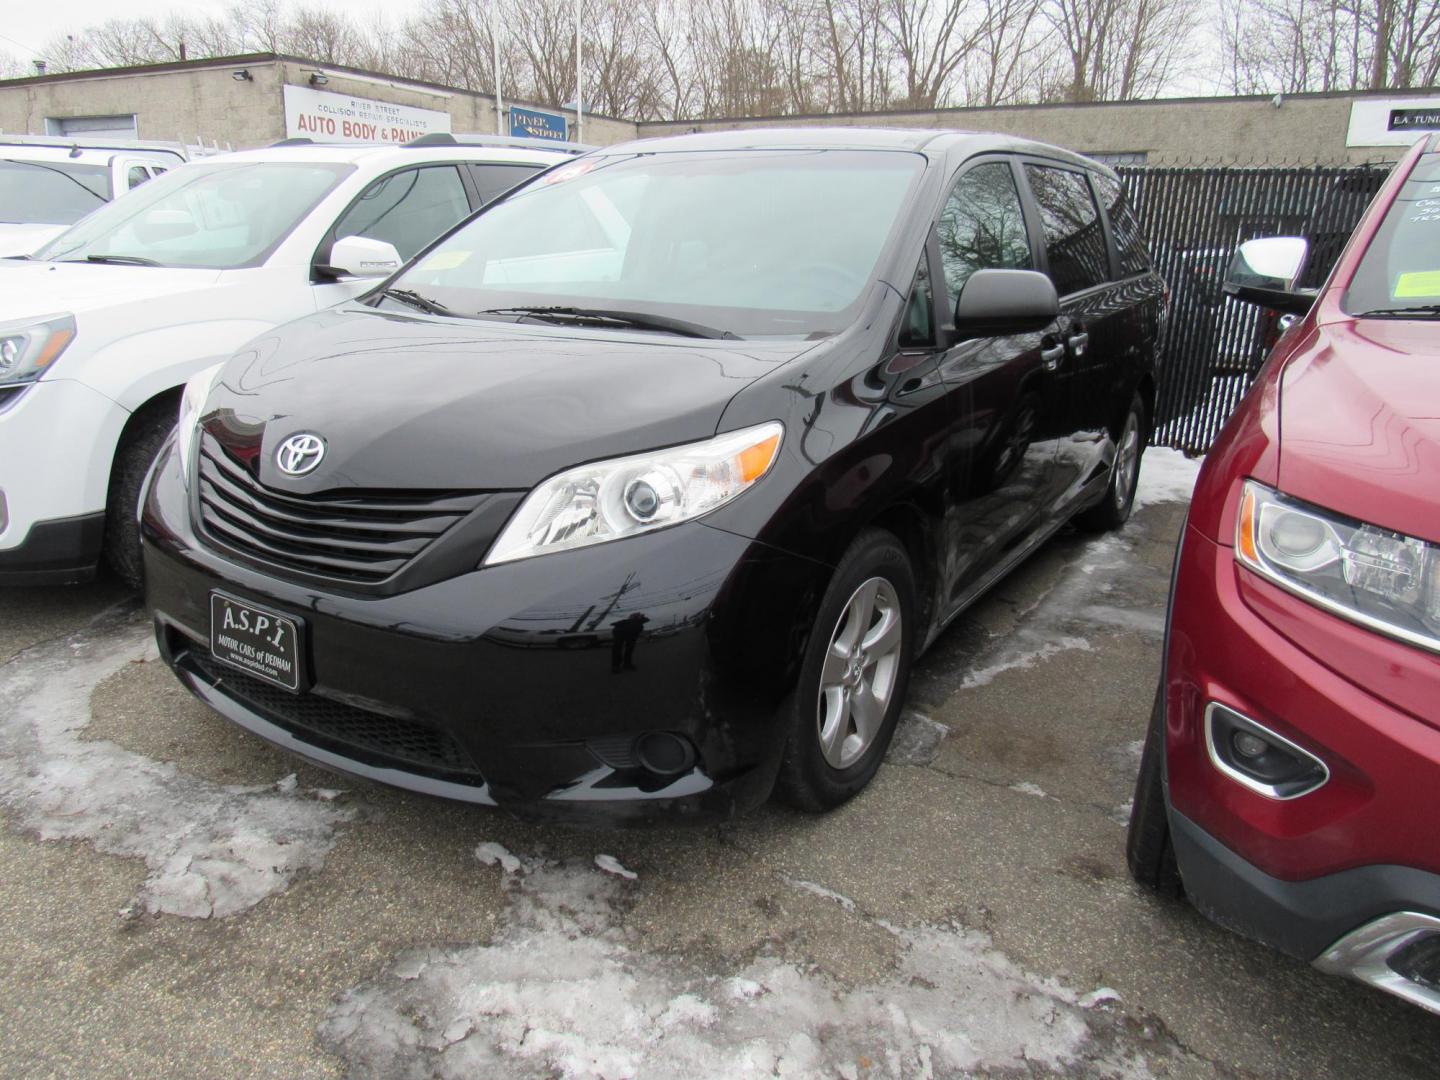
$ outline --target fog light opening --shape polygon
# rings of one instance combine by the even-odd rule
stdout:
[[[1205,712],[1206,744],[1210,759],[1219,771],[1252,791],[1271,799],[1288,800],[1310,794],[1329,780],[1329,768],[1317,757],[1289,740],[1228,707],[1211,702]]]
[[[1421,935],[1387,957],[1387,966],[1398,975],[1432,992],[1440,992],[1440,934],[1431,933]]]
[[[651,732],[640,736],[635,742],[635,754],[642,767],[659,776],[674,776],[689,771],[694,765],[696,758],[694,747],[687,738],[668,732]]]

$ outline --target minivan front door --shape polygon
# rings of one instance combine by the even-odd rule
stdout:
[[[940,369],[957,408],[944,541],[943,574],[952,608],[963,603],[1037,526],[1052,488],[1056,442],[1048,433],[1054,428],[1058,403],[1052,369],[1057,353],[1044,345],[1044,332],[959,340],[944,352]],[[971,274],[980,269],[1034,269],[1035,251],[1027,231],[1018,183],[1010,160],[988,159],[967,167],[955,183],[935,226],[946,310],[953,312],[955,301]]]

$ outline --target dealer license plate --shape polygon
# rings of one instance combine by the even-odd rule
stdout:
[[[301,678],[299,638],[300,628],[295,619],[218,593],[211,593],[211,651],[216,658],[262,680],[292,691],[299,691]]]

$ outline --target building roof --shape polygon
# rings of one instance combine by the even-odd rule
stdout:
[[[213,68],[237,68],[277,63],[295,64],[329,73],[390,81],[394,83],[490,100],[494,100],[493,94],[391,73],[364,69],[281,53],[254,53],[229,56],[213,57],[139,65],[93,69],[28,76],[0,81],[0,89],[87,80],[202,70]],[[547,105],[506,97],[507,105],[573,113],[573,108]],[[585,116],[603,120],[614,120],[618,118],[586,109]]]

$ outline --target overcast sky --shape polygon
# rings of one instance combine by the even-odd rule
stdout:
[[[222,14],[233,4],[231,0],[81,0],[0,0],[0,50],[26,62],[32,60],[56,36],[113,18],[155,17],[178,11],[196,14]],[[363,14],[378,18],[387,10],[392,15],[404,9],[393,0],[331,0],[330,8],[353,15]]]

